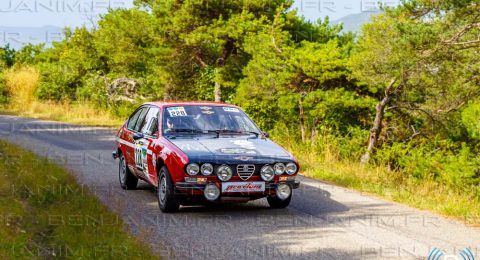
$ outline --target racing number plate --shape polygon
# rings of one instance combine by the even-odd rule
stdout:
[[[222,192],[261,192],[265,191],[265,182],[224,182],[226,183],[222,183]]]

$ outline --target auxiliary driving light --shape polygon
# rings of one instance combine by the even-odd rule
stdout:
[[[226,181],[230,180],[233,175],[233,172],[231,168],[227,165],[221,165],[217,170],[217,177],[222,181]]]
[[[286,166],[286,172],[288,175],[292,175],[292,174],[296,173],[297,169],[297,167],[295,163],[288,163]]]
[[[271,165],[267,165],[263,166],[260,173],[261,177],[264,181],[270,181],[274,178],[275,174],[274,170]]]
[[[274,165],[275,174],[280,175],[284,173],[285,171],[285,165],[282,163],[278,163]]]
[[[198,174],[200,169],[199,165],[195,163],[192,163],[187,165],[186,170],[187,174],[191,175],[192,176],[196,175]]]
[[[284,200],[288,199],[291,195],[292,190],[291,189],[289,185],[285,184],[279,184],[276,189],[276,194],[279,199]]]
[[[212,201],[217,200],[220,195],[220,191],[218,187],[214,184],[210,183],[211,184],[207,184],[204,190],[204,195],[207,200]]]
[[[206,176],[211,175],[213,173],[214,169],[212,164],[208,163],[204,163],[201,167],[201,173]]]

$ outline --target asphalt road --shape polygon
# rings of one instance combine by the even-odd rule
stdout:
[[[433,214],[386,201],[350,190],[300,176],[301,188],[295,191],[292,202],[288,208],[279,210],[270,209],[264,199],[244,204],[229,204],[213,207],[182,207],[179,213],[163,215],[158,208],[154,189],[142,182],[138,190],[123,192],[118,183],[117,162],[110,157],[114,146],[114,130],[79,126],[8,116],[0,116],[0,138],[22,146],[69,169],[81,184],[85,185],[104,203],[121,216],[128,230],[148,243],[164,258],[195,259],[279,259],[283,258],[308,259],[426,259],[431,249],[435,247],[441,250],[447,255],[458,255],[460,250],[468,246],[476,257],[480,259],[480,229],[469,227]]]

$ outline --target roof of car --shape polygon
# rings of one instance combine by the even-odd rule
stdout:
[[[144,104],[146,104],[153,105],[161,107],[174,106],[178,106],[195,105],[199,105],[218,106],[228,106],[237,107],[234,105],[221,102],[200,101],[157,101],[155,102],[148,102]]]

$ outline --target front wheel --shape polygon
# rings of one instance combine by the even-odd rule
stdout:
[[[276,196],[271,196],[267,197],[268,204],[273,208],[286,208],[290,203],[292,196],[290,195],[287,199],[283,200],[282,200]]]
[[[166,213],[175,212],[179,210],[180,205],[174,195],[174,190],[173,183],[171,179],[167,168],[164,165],[160,170],[158,181],[158,186],[157,193],[159,207],[161,211]]]
[[[120,153],[119,158],[119,179],[121,187],[126,190],[131,190],[136,188],[137,187],[138,179],[139,178],[135,177],[127,167],[125,158],[122,153]]]

